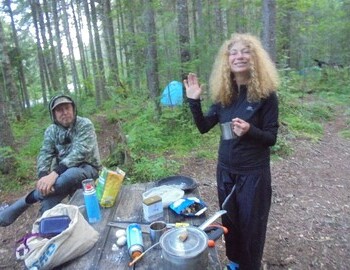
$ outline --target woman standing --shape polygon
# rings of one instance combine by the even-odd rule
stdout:
[[[229,211],[222,218],[222,224],[228,228],[229,232],[225,237],[226,254],[231,263],[227,266],[231,269],[250,270],[260,269],[264,246],[271,198],[270,146],[276,144],[278,127],[278,102],[276,92],[278,85],[278,73],[273,63],[257,38],[249,34],[233,34],[231,38],[223,43],[214,63],[210,79],[210,89],[214,103],[205,116],[202,111],[200,97],[202,91],[196,74],[190,73],[184,83],[189,104],[192,113],[197,127],[201,133],[206,133],[219,123],[222,133],[218,153],[217,176],[217,185],[220,207]]]

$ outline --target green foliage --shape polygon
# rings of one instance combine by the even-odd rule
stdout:
[[[41,105],[39,105],[32,108],[31,115],[27,115],[21,122],[16,122],[12,123],[12,128],[15,139],[18,145],[19,150],[16,156],[16,165],[17,163],[16,173],[17,177],[21,179],[27,179],[27,181],[35,179],[35,169],[36,157],[39,151],[39,149],[42,143],[43,135],[45,129],[51,121],[49,115],[48,110]]]
[[[347,116],[347,120],[345,124],[346,125],[345,129],[340,132],[340,136],[344,137],[342,138],[350,139],[350,116],[349,118],[350,114],[350,108],[348,108],[344,111],[344,115]]]
[[[160,119],[155,116],[154,102],[146,96],[141,96],[142,91],[134,95],[129,95],[126,99],[116,95],[110,100],[104,103],[101,109],[96,108],[95,101],[93,97],[82,97],[78,103],[79,114],[92,118],[98,133],[102,128],[98,120],[100,116],[106,116],[109,123],[120,122],[123,133],[127,136],[127,147],[133,162],[122,168],[127,174],[127,181],[132,183],[146,181],[156,180],[173,174],[177,174],[182,166],[186,166],[184,158],[197,158],[207,160],[216,160],[220,131],[218,126],[206,134],[200,134],[192,121],[192,117],[186,106],[167,108],[163,107]],[[333,119],[335,106],[343,106],[345,115],[350,115],[348,90],[345,73],[328,71],[328,77],[319,76],[318,71],[305,74],[290,71],[282,74],[282,83],[279,90],[280,114],[280,124],[278,140],[271,150],[273,160],[290,155],[293,151],[292,142],[299,138],[305,138],[315,142],[323,136],[323,124]],[[40,148],[44,130],[50,122],[47,109],[40,105],[34,106],[30,116],[26,116],[21,122],[12,122],[12,128],[17,144],[16,163],[18,167],[15,173],[9,177],[0,176],[0,189],[5,190],[17,190],[24,184],[30,184],[36,177],[35,169],[36,157]],[[340,133],[344,138],[350,138],[350,119],[346,124],[346,128]],[[211,102],[206,99],[203,103],[203,110],[206,111]]]
[[[272,147],[271,148],[272,159],[275,159],[281,157],[285,157],[289,156],[292,152],[292,147],[290,146],[288,141],[285,136],[279,136],[275,145]]]
[[[151,158],[146,156],[144,156],[137,159],[131,171],[128,176],[132,183],[139,182],[146,182],[154,180],[158,180],[166,176],[174,174],[179,170],[180,164],[174,160],[170,160],[163,156]]]
[[[0,147],[0,155],[1,159],[5,159],[10,158],[12,157],[14,152],[12,148],[7,146],[5,147]]]
[[[0,174],[0,190],[3,192],[20,191],[22,187],[21,183],[15,180],[15,176],[14,174],[4,175]]]
[[[340,132],[340,135],[345,138],[348,139],[350,139],[350,129],[346,129],[348,130],[344,130]]]
[[[124,100],[122,105],[120,105],[114,110],[122,124],[123,131],[127,134],[128,145],[133,161],[133,165],[128,172],[128,176],[132,182],[139,181],[144,181],[154,179],[158,179],[176,173],[181,165],[181,158],[187,156],[192,150],[201,146],[202,137],[196,129],[192,122],[188,120],[189,117],[183,107],[163,108],[161,118],[157,119],[154,114],[154,104],[149,100],[145,100],[141,98],[130,97],[129,99]],[[201,151],[203,156],[210,156],[211,150],[205,150],[204,147]]]
[[[281,122],[287,126],[288,132],[281,137],[292,136],[301,137],[316,141],[322,137],[323,133],[323,125],[326,121],[330,121],[333,117],[334,113],[333,109],[335,105],[341,105],[349,103],[348,87],[345,79],[348,70],[342,70],[326,68],[319,71],[315,69],[310,70],[305,73],[299,73],[291,71],[283,75],[282,85],[279,92],[280,108],[280,116]],[[317,73],[322,71],[322,75]]]

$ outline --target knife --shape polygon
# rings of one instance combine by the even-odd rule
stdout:
[[[126,221],[112,221],[107,223],[108,226],[115,227],[123,229],[126,229],[130,224],[135,223],[139,224],[141,228],[142,233],[149,233],[149,226],[151,223],[142,222]],[[167,223],[167,228],[181,227],[185,227],[191,225],[188,223]]]

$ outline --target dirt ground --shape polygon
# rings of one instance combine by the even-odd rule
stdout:
[[[346,128],[346,116],[339,111],[339,116],[330,122],[325,124],[325,133],[323,139],[317,143],[299,139],[292,142],[293,154],[285,159],[272,162],[273,194],[263,261],[263,268],[272,270],[283,269],[350,269],[350,263],[350,162],[350,141],[340,137],[338,132]],[[0,269],[23,269],[23,262],[16,260],[14,253],[16,242],[29,230],[36,217],[38,206],[33,206],[12,225],[5,228],[0,228]],[[184,175],[190,176],[198,182],[201,196],[209,206],[208,215],[218,210],[215,180],[216,162],[194,158],[189,158],[181,172]],[[100,144],[102,155],[108,152],[108,143],[113,137],[112,133],[97,135],[101,138]],[[28,192],[24,190],[21,194],[0,194],[0,205],[8,203]],[[223,263],[226,263],[223,240],[218,240],[217,245]]]

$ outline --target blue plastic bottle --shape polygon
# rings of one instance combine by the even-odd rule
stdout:
[[[96,191],[94,186],[93,181],[92,182],[83,184],[84,190],[83,194],[84,194],[85,205],[89,223],[95,223],[100,221],[101,219],[101,215],[99,203],[96,195]]]

